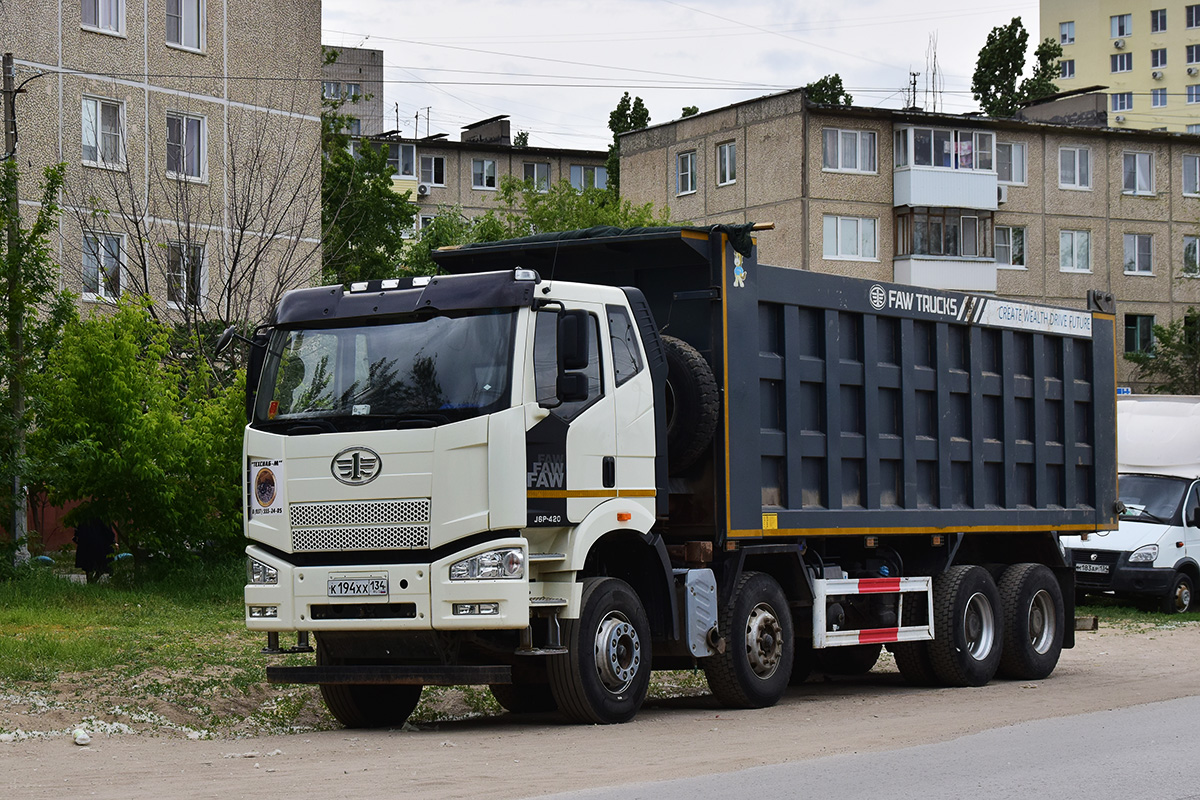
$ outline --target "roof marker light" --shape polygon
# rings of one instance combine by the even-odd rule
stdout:
[[[541,278],[535,270],[518,268],[514,272],[514,281],[531,281],[537,283]]]
[[[420,276],[412,278],[412,285],[414,288],[427,286],[429,284],[431,279],[430,276]]]
[[[399,287],[399,279],[385,279],[381,281],[381,290],[396,289]]]
[[[352,283],[350,289],[352,293],[357,292],[365,292],[367,289],[367,282],[356,282]]]

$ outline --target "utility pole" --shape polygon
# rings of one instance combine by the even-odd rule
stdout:
[[[3,122],[5,160],[12,160],[13,177],[10,186],[10,195],[2,200],[7,206],[8,221],[6,259],[8,263],[4,279],[9,300],[7,326],[11,374],[7,376],[13,426],[12,456],[13,472],[11,491],[12,515],[10,522],[13,539],[17,546],[16,562],[29,561],[26,539],[27,502],[19,466],[25,455],[25,433],[22,420],[25,414],[25,390],[23,378],[24,354],[23,322],[25,310],[22,264],[23,259],[19,253],[19,196],[16,177],[16,145],[17,141],[15,105],[16,96],[14,59],[12,53],[5,53],[2,60],[4,112]]]

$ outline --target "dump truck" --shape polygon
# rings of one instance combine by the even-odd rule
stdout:
[[[651,670],[702,669],[718,702],[731,707],[769,707],[813,671],[847,675],[870,671],[886,645],[906,680],[917,684],[979,686],[999,675],[1044,679],[1073,642],[1074,572],[1059,536],[1112,530],[1116,520],[1114,313],[1111,294],[1091,293],[1086,311],[757,264],[755,231],[746,226],[574,231],[436,252],[442,274],[290,291],[251,340],[244,455],[247,547],[246,625],[266,633],[268,653],[316,651],[311,663],[268,666],[272,683],[317,684],[329,711],[346,726],[397,726],[413,712],[424,685],[485,685],[512,712],[557,710],[574,722],[619,723],[633,718],[646,698]]]
[[[1076,576],[1077,602],[1090,593],[1156,601],[1163,613],[1183,613],[1197,608],[1194,591],[1200,580],[1200,397],[1161,395],[1122,395],[1117,398],[1118,475],[1120,511],[1118,530],[1093,536],[1069,536],[1062,539],[1071,552]]]

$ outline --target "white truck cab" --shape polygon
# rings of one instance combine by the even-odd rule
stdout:
[[[1118,496],[1123,505],[1118,530],[1082,536],[1062,536],[1063,545],[1071,549],[1078,593],[1112,592],[1118,595],[1150,597],[1159,600],[1165,613],[1181,613],[1195,608],[1195,588],[1200,579],[1200,422],[1200,397],[1131,395],[1117,398]]]

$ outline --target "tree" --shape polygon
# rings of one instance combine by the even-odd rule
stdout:
[[[993,28],[979,54],[972,82],[973,94],[985,113],[994,117],[1013,117],[1022,105],[1057,92],[1053,79],[1058,59],[1062,54],[1061,44],[1049,38],[1042,42],[1035,51],[1037,61],[1031,78],[1018,82],[1025,68],[1028,36],[1020,17],[1014,17],[1008,25]]]
[[[508,174],[500,179],[495,198],[499,206],[475,218],[467,218],[459,207],[441,207],[432,222],[424,228],[406,258],[406,268],[413,274],[434,274],[438,268],[429,253],[439,247],[491,241],[542,233],[608,226],[623,228],[670,225],[667,208],[656,213],[651,203],[639,206],[609,190],[594,188],[577,190],[567,181],[561,181],[543,192],[530,180],[524,181]]]
[[[27,473],[26,440],[32,419],[27,407],[27,389],[32,379],[45,366],[45,353],[73,308],[68,298],[57,290],[57,274],[51,249],[50,234],[57,222],[60,209],[57,198],[64,179],[65,167],[61,164],[45,169],[40,202],[32,226],[26,229],[22,224],[18,200],[19,167],[16,158],[0,164],[0,248],[3,273],[2,322],[4,332],[0,347],[0,383],[4,397],[5,412],[0,419],[0,461],[6,489],[0,492],[0,506],[5,512],[5,524],[18,546],[22,546],[26,508],[24,486]]]
[[[650,115],[641,98],[637,96],[631,100],[629,93],[625,92],[614,110],[610,113],[608,126],[613,135],[613,141],[609,149],[606,167],[608,178],[608,187],[615,193],[619,193],[620,171],[620,155],[619,140],[620,134],[645,128],[650,123]]]
[[[529,146],[529,131],[519,131],[514,137],[512,143],[513,147],[520,148],[525,148]]]
[[[804,87],[805,97],[811,103],[819,105],[842,106],[851,106],[853,101],[851,95],[845,91],[841,77],[838,73],[834,73],[809,84]]]
[[[1137,366],[1137,378],[1150,384],[1148,391],[1152,393],[1191,395],[1200,395],[1200,309],[1189,307],[1181,318],[1164,325],[1153,325],[1153,343],[1150,351],[1126,353],[1125,358]]]
[[[351,139],[345,128],[349,118],[341,113],[339,101],[328,101],[322,117],[322,222],[324,253],[323,280],[327,283],[348,283],[395,276],[398,272],[406,242],[405,232],[412,229],[417,209],[409,200],[410,192],[396,193],[392,185],[393,168],[388,160],[390,145],[359,142],[356,152],[351,153]]]
[[[68,525],[93,516],[113,524],[139,564],[156,552],[177,560],[200,554],[233,554],[241,547],[241,430],[244,424],[243,378],[222,389],[215,387],[205,360],[196,360],[194,369],[185,369],[169,360],[171,329],[151,316],[147,302],[126,302],[107,313],[68,323],[44,373],[36,378],[38,427],[30,434],[30,451],[36,474],[53,504],[80,503],[67,516]]]
[[[698,114],[699,110],[698,106],[693,105],[683,107],[681,111],[681,118],[686,118]]]

